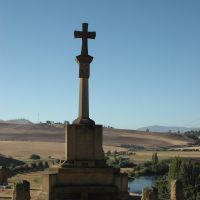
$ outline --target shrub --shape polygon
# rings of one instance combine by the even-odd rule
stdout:
[[[153,161],[147,161],[143,163],[144,167],[151,167],[153,163],[151,162]]]
[[[32,154],[31,156],[30,154],[30,159],[35,160],[41,159],[40,158],[40,156],[36,154]]]
[[[128,158],[130,157],[119,156],[115,154],[112,156],[107,156],[106,159],[107,164],[110,166],[118,168],[131,168],[135,166],[135,164]]]

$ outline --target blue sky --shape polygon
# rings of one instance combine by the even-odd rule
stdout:
[[[78,107],[78,66],[75,62],[75,56],[80,53],[81,41],[73,38],[73,30],[81,30],[81,22],[89,22],[89,31],[97,31],[96,40],[89,41],[89,52],[94,58],[91,66],[90,89],[90,116],[99,124],[109,125],[119,128],[129,128],[133,129],[154,124],[175,126],[200,126],[200,22],[200,1],[196,0],[187,1],[183,0],[127,0],[123,1],[117,0],[93,0],[89,1],[75,0],[20,0],[16,1],[6,0],[0,0],[0,119],[26,118],[37,123],[39,113],[41,121],[51,120],[58,121],[71,121],[77,117]]]

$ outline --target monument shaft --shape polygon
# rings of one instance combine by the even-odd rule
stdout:
[[[89,94],[88,83],[88,79],[86,78],[80,78],[79,82],[80,86],[78,87],[80,87],[79,94],[79,118],[85,119],[89,118]]]
[[[77,38],[81,38],[82,40],[82,44],[81,55],[77,56],[76,59],[76,60],[79,65],[79,105],[78,118],[72,122],[74,123],[72,124],[87,124],[94,125],[95,123],[94,121],[89,118],[89,84],[90,66],[91,61],[92,63],[93,56],[92,58],[89,54],[88,56],[88,39],[95,39],[96,33],[94,32],[88,32],[88,25],[87,23],[83,23],[82,26],[83,31],[75,31],[74,33],[74,37]]]

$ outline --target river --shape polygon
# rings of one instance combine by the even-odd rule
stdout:
[[[143,188],[148,187],[154,186],[155,184],[155,177],[153,176],[141,176],[132,180],[129,180],[128,186],[129,188],[129,192],[140,193],[142,193]]]

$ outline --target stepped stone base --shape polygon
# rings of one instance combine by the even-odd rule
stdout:
[[[119,169],[107,168],[50,168],[45,174],[43,180],[43,186],[42,190],[46,200],[129,200],[128,187],[128,179],[126,175],[120,173]]]
[[[45,196],[45,200],[129,200],[128,187],[128,177],[125,175],[120,173],[120,169],[116,169],[108,167],[105,161],[104,154],[102,146],[102,133],[103,133],[101,125],[79,124],[72,124],[66,126],[66,145],[65,149],[66,157],[66,161],[58,167],[53,167],[48,170],[45,174],[43,178],[43,187],[42,189]]]

